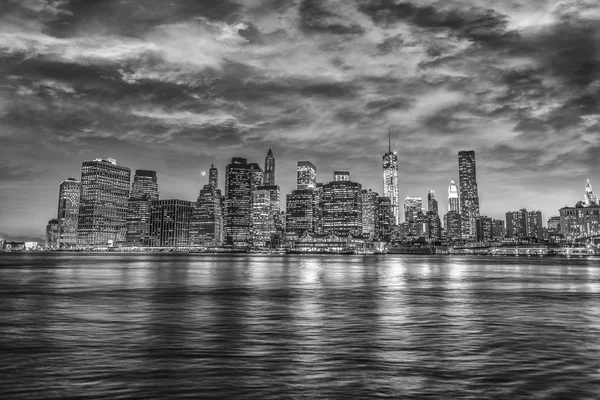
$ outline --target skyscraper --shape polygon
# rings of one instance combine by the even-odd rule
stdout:
[[[389,198],[392,205],[395,223],[397,226],[400,221],[399,194],[398,173],[398,159],[395,148],[392,153],[391,142],[391,134],[389,135],[388,152],[383,155],[383,197]]]
[[[315,220],[314,215],[315,210],[314,205],[314,189],[298,189],[291,192],[293,193],[286,195],[286,231],[295,233],[297,235],[302,235],[305,231],[314,232],[314,224]]]
[[[453,211],[458,213],[460,209],[459,208],[459,198],[458,189],[453,178],[452,177],[450,184],[448,188],[448,211]]]
[[[80,206],[78,220],[78,235],[77,239],[78,245],[87,246],[108,245],[125,241],[127,226],[126,222],[128,209],[128,201],[130,189],[130,178],[131,172],[129,168],[117,165],[116,160],[110,158],[106,159],[98,159],[83,162],[82,168]]]
[[[438,203],[436,199],[435,198],[435,194],[433,190],[430,190],[428,194],[428,209],[427,211],[436,215],[438,215]]]
[[[223,222],[222,199],[221,192],[217,187],[212,185],[215,183],[209,176],[209,184],[204,185],[200,191],[196,203],[194,204],[192,216],[190,222],[190,244],[194,246],[219,245],[223,242]]]
[[[342,236],[352,235],[354,236],[362,234],[362,195],[361,197],[362,186],[358,183],[348,180],[335,180],[323,185],[322,197],[323,227],[324,232]]]
[[[189,233],[190,221],[193,209],[193,203],[188,201],[173,199],[155,200],[151,202],[150,233],[150,240],[149,242],[151,247],[185,247],[189,246]]]
[[[218,188],[218,171],[214,164],[211,164],[211,168],[209,170],[209,185],[210,185],[215,188]]]
[[[157,176],[155,171],[145,170],[136,170],[131,188],[130,197],[128,202],[127,225],[127,230],[126,241],[128,245],[137,246],[147,246],[150,232],[150,215],[151,201],[159,199]]]
[[[387,241],[391,240],[393,230],[395,222],[392,205],[390,199],[387,197],[378,197],[377,202],[377,209],[375,229],[376,231],[376,238],[380,240]]]
[[[446,237],[450,242],[456,241],[461,239],[461,233],[460,235],[461,230],[460,215],[457,211],[448,211],[444,217]]]
[[[46,235],[45,246],[51,249],[55,249],[58,247],[59,233],[59,219],[51,219],[48,223],[46,229]]]
[[[418,219],[420,213],[422,213],[422,198],[414,196],[409,196],[405,198],[404,205],[405,222],[416,222]]]
[[[263,185],[265,177],[264,172],[260,165],[257,163],[250,163],[249,165],[251,172],[251,191],[255,191],[258,187]]]
[[[297,190],[314,189],[316,186],[316,167],[309,161],[298,161],[297,166]]]
[[[479,215],[479,200],[476,176],[476,171],[475,152],[471,150],[469,151],[459,151],[458,155],[459,169],[460,201],[461,227],[461,235],[463,239],[472,241],[476,239],[476,220]]]
[[[264,181],[264,185],[271,186],[275,185],[275,159],[271,148],[269,148],[268,153],[265,160],[265,165],[264,174],[265,172]]]
[[[59,189],[58,211],[57,215],[58,221],[58,242],[57,244],[59,248],[71,248],[76,246],[77,242],[77,231],[80,200],[81,185],[79,181],[72,178],[69,178],[61,182]]]
[[[371,189],[367,190],[362,190],[361,194],[362,198],[362,235],[375,235],[375,230],[377,215],[377,209],[378,203],[377,199],[379,198],[378,193],[374,192]]]
[[[251,197],[253,181],[253,169],[248,163],[246,158],[236,157],[226,166],[225,189],[224,212],[224,223],[225,243],[236,246],[246,246],[250,235],[251,217]]]

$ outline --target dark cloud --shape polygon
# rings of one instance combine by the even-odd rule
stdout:
[[[323,1],[319,0],[302,0],[299,7],[300,21],[300,28],[307,33],[329,34],[336,35],[360,35],[364,33],[364,29],[357,23],[347,23],[338,15],[323,7]]]

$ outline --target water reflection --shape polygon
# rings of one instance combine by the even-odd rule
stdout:
[[[547,258],[501,258],[404,256],[345,257],[212,255],[194,256],[175,254],[145,255],[2,255],[0,264],[0,398],[47,398],[54,397],[127,398],[219,397],[224,398],[375,398],[504,398],[595,398],[600,389],[597,361],[600,357],[600,309],[599,305],[600,269],[594,260]]]

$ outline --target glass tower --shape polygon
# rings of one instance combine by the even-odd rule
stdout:
[[[396,150],[392,151],[391,144],[391,135],[389,138],[389,143],[388,152],[383,155],[383,197],[389,198],[392,206],[395,224],[398,225],[400,221],[399,194],[398,173],[398,159]]]
[[[460,203],[461,225],[461,233],[462,239],[472,241],[476,240],[476,220],[479,215],[479,201],[476,174],[475,152],[471,150],[469,151],[459,151],[458,155],[459,167]]]
[[[77,243],[77,231],[80,200],[81,182],[73,178],[69,178],[61,182],[59,190],[58,212],[57,216],[58,220],[58,242],[57,244],[59,248],[68,248],[75,247]]]

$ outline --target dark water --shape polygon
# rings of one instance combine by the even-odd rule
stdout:
[[[169,399],[173,398],[284,399],[389,398],[442,399],[600,399],[600,259],[435,257],[415,256],[193,256],[172,254],[136,255],[0,254],[0,399]]]

